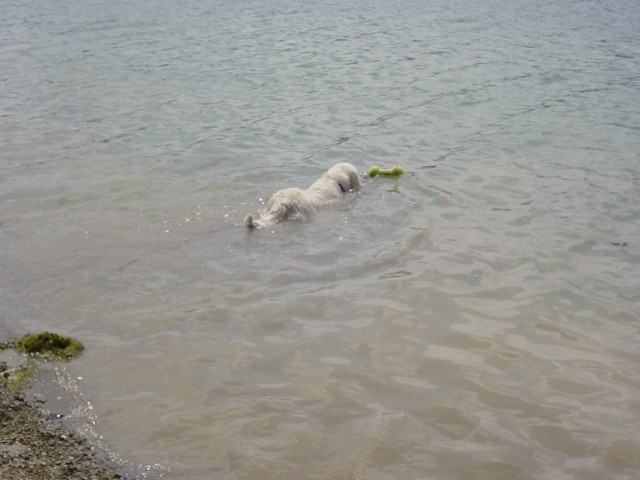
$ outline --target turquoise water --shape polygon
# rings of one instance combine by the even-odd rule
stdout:
[[[0,270],[0,329],[6,335],[46,329],[77,336],[88,348],[79,360],[55,366],[56,379],[73,400],[75,422],[114,457],[155,479],[635,479],[640,471],[640,352],[637,347],[640,321],[640,6],[635,2],[540,1],[374,2],[216,1],[4,2],[0,26]],[[407,173],[399,179],[365,179],[362,190],[328,206],[309,222],[250,232],[241,225],[244,215],[257,212],[275,189],[308,186],[333,164],[345,160],[364,172],[372,165],[402,165]]]

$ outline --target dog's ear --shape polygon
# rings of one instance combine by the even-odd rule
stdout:
[[[348,174],[349,178],[350,186],[349,190],[353,189],[357,189],[361,186],[360,178],[356,171],[354,170],[350,170]]]

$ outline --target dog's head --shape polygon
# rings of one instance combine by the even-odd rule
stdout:
[[[347,192],[354,189],[358,189],[360,186],[360,179],[354,166],[348,163],[339,163],[330,168],[327,172],[327,175],[337,183],[343,193]]]

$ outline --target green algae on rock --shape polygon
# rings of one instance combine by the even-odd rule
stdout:
[[[9,369],[5,363],[5,370],[1,372],[0,381],[0,386],[5,385],[8,390],[15,393],[22,391],[31,379],[34,373],[35,367],[34,362],[28,362],[27,364],[19,365],[14,368]]]
[[[76,357],[84,350],[84,346],[80,341],[54,333],[48,332],[43,332],[36,334],[27,334],[14,340],[13,345],[14,350],[19,353],[24,353],[36,356],[47,357],[70,358]]]

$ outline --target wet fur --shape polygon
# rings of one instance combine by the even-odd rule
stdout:
[[[248,214],[244,221],[245,225],[250,228],[269,226],[285,220],[296,220],[305,221],[318,209],[330,201],[338,198],[343,194],[360,186],[360,179],[354,166],[348,163],[340,163],[333,166],[306,190],[298,188],[289,188],[278,191],[269,199],[264,210],[258,218]]]

